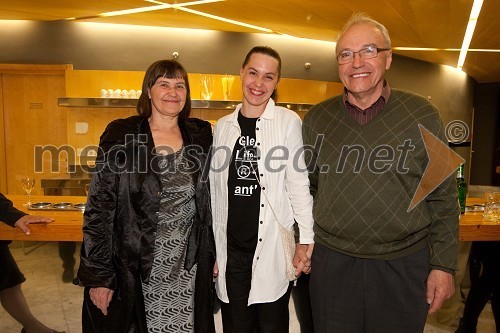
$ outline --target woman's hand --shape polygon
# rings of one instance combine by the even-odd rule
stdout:
[[[314,244],[301,244],[297,243],[294,257],[293,264],[296,269],[295,275],[298,277],[302,273],[309,274],[311,271],[311,261],[312,253],[314,248]]]
[[[219,271],[217,261],[214,263],[213,272],[213,280],[215,283],[215,280],[218,276],[219,275]]]
[[[110,289],[103,287],[97,287],[95,288],[90,288],[89,295],[90,293],[90,298],[95,306],[100,309],[105,316],[107,315],[107,309],[112,299],[113,293],[114,291]]]

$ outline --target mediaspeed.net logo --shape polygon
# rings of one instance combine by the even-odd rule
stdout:
[[[464,163],[464,159],[423,126],[419,124],[419,128],[424,142],[429,161],[422,177],[408,208],[408,212],[414,208],[442,183],[446,179],[452,175],[456,171],[460,164]],[[448,141],[457,144],[464,142],[469,136],[469,129],[465,122],[458,120],[449,122],[445,129],[445,133]]]

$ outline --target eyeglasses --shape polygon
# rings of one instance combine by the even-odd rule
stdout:
[[[378,48],[375,46],[368,46],[363,48],[356,52],[346,50],[337,55],[337,60],[339,64],[344,64],[351,63],[353,60],[356,53],[360,56],[360,58],[364,60],[373,58],[377,57],[378,53],[384,51],[388,51],[391,49],[389,48]]]

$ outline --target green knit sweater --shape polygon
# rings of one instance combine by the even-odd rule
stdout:
[[[392,88],[390,98],[382,111],[372,120],[365,125],[359,125],[347,112],[341,96],[333,97],[314,106],[306,115],[303,126],[303,134],[306,147],[306,160],[310,169],[311,190],[314,196],[315,241],[338,252],[355,257],[386,260],[402,257],[429,246],[431,251],[430,267],[453,273],[455,269],[458,245],[458,209],[455,178],[450,176],[412,210],[408,211],[410,203],[428,163],[424,142],[418,125],[421,125],[445,142],[443,127],[437,109],[423,97]],[[307,145],[314,147],[307,150]]]

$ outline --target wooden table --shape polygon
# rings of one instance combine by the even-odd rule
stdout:
[[[459,237],[461,241],[500,241],[500,222],[487,222],[483,221],[483,212],[467,212],[461,215],[459,226]],[[467,205],[480,204],[484,204],[484,199],[480,198],[467,198]]]
[[[24,235],[18,228],[12,228],[3,223],[0,223],[0,239],[5,240],[57,241],[82,241],[82,231],[83,215],[81,211],[30,210],[23,206],[27,199],[26,195],[8,195],[7,197],[13,201],[15,207],[32,215],[42,215],[52,217],[56,220],[53,223],[45,225],[39,224],[30,225],[31,234],[28,236]],[[500,223],[488,222],[483,222],[482,217],[482,212],[467,212],[460,217],[459,234],[460,240],[465,241],[500,241]],[[86,197],[82,196],[32,196],[32,203],[43,201],[54,203],[62,202],[81,203],[86,202]],[[484,199],[477,199],[473,198],[467,200],[467,204],[471,205],[484,203]]]
[[[27,195],[6,195],[7,198],[11,200],[16,208],[31,215],[40,215],[55,218],[54,222],[47,224],[29,224],[30,235],[26,236],[20,229],[10,227],[4,223],[0,223],[0,240],[48,241],[82,241],[83,210],[28,210],[24,205],[27,201]],[[31,196],[31,203],[42,202],[50,202],[54,204],[62,202],[69,202],[73,204],[82,203],[86,202],[86,196]]]

